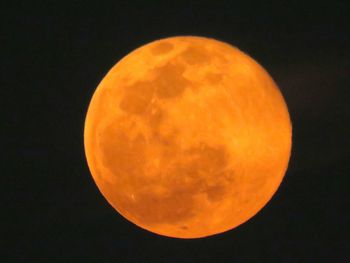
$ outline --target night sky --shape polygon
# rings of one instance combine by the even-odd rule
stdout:
[[[104,4],[99,1],[67,1],[67,6],[61,1],[5,1],[1,4],[1,108],[2,122],[0,131],[2,135],[1,172],[3,182],[1,224],[1,262],[138,262],[350,262],[349,250],[350,193],[349,128],[350,60],[349,5],[346,1],[275,1],[211,1],[191,1],[182,5],[177,1],[115,1],[111,4]],[[293,126],[293,138],[292,155],[285,178],[275,196],[255,217],[234,230],[204,239],[184,240],[159,236],[135,226],[122,217],[107,203],[98,190],[90,174],[85,157],[83,143],[84,120],[88,105],[95,88],[110,68],[120,59],[135,48],[154,40],[175,35],[194,35],[210,37],[230,43],[246,52],[264,66],[278,84],[289,108]]]

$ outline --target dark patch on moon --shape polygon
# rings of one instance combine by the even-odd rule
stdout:
[[[142,167],[143,167],[145,160],[145,156],[146,142],[144,137],[140,134],[135,139],[130,139],[126,133],[124,132],[122,128],[118,127],[118,123],[114,121],[114,123],[108,126],[104,129],[103,133],[100,137],[99,145],[102,152],[102,163],[115,177],[119,179],[124,180],[126,176],[129,178],[142,177],[143,173]]]
[[[211,84],[216,84],[222,81],[222,76],[223,78],[222,74],[210,72],[208,72],[205,77],[206,80]]]
[[[207,50],[203,47],[198,45],[194,45],[192,44],[184,51],[179,55],[180,58],[184,60],[187,64],[192,65],[197,65],[206,63],[210,63],[211,59],[211,57]]]
[[[181,95],[185,89],[185,88],[191,83],[182,76],[185,70],[185,67],[179,64],[171,63],[167,64],[154,70],[156,77],[152,82],[155,87],[156,87],[155,91],[158,98],[163,99],[168,99],[176,97]]]
[[[154,86],[149,82],[144,82],[140,81],[128,86],[124,87],[125,93],[121,100],[120,105],[119,105],[122,110],[131,114],[141,114],[145,111],[151,100],[154,92]]]
[[[205,193],[210,201],[219,201],[224,196],[227,191],[227,186],[230,182],[225,170],[229,163],[227,150],[223,147],[212,147],[204,143],[199,146],[190,148],[190,149],[184,152],[174,160],[174,164],[165,176],[165,182],[169,187],[173,187],[179,193],[191,193],[194,195],[201,193]]]
[[[173,44],[172,44],[168,42],[163,41],[159,43],[154,45],[151,49],[152,54],[157,55],[161,55],[169,52],[174,48]]]

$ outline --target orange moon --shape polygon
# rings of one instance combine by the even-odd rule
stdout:
[[[161,39],[145,45],[131,52],[118,62],[101,81],[91,100],[86,117],[84,135],[85,152],[92,176],[103,196],[122,216],[142,228],[161,235],[180,238],[199,238],[224,232],[234,228],[251,218],[266,205],[278,188],[285,174],[290,156],[292,128],[287,106],[276,84],[263,67],[245,53],[226,43],[209,38],[189,36],[180,36]]]

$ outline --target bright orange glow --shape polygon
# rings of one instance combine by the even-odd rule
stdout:
[[[271,198],[279,186],[287,168],[291,149],[291,124],[287,108],[279,89],[269,75],[258,63],[235,47],[213,39],[198,37],[172,37],[153,42],[133,51],[116,64],[104,78],[93,95],[86,118],[84,135],[86,155],[92,175],[98,187],[106,199],[121,215],[140,227],[165,236],[184,238],[198,238],[223,232],[236,227],[255,215]]]

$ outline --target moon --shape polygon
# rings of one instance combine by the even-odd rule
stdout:
[[[85,151],[89,168],[97,186],[110,205],[124,217],[141,228],[164,236],[180,238],[200,238],[224,232],[237,227],[251,218],[266,205],[278,188],[285,174],[290,156],[292,129],[288,109],[279,89],[271,77],[257,62],[234,46],[214,39],[191,36],[179,36],[157,40],[134,50],[119,61],[106,75],[96,89],[89,105],[85,121],[84,136]]]

